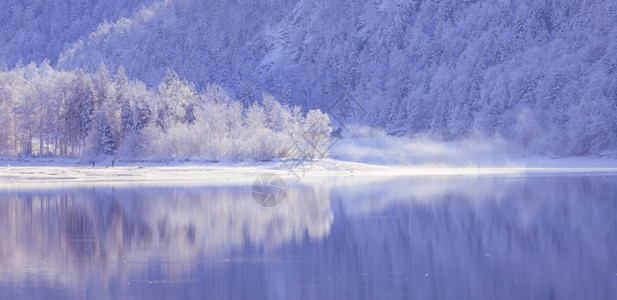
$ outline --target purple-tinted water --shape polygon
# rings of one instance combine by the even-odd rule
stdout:
[[[81,298],[132,299],[208,298],[259,299],[427,298],[448,299],[617,299],[617,177],[611,174],[590,176],[480,177],[421,177],[355,184],[289,184],[283,202],[273,207],[262,207],[251,198],[251,186],[203,187],[121,187],[0,191],[0,299],[70,299]]]

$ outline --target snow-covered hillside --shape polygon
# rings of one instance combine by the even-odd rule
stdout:
[[[138,11],[145,5],[151,5],[155,0],[85,0],[81,1],[71,0],[33,0],[29,1],[19,0],[2,0],[0,4],[0,64],[4,63],[11,68],[21,60],[25,65],[32,61],[40,63],[45,59],[51,60],[52,64],[56,63],[58,55],[80,39],[85,39],[101,24],[108,22],[115,22],[122,17],[130,17],[133,13]]]
[[[143,0],[144,7],[128,17],[101,23],[79,41],[65,44],[66,50],[57,58],[57,51],[49,51],[52,61],[58,58],[57,68],[95,70],[102,61],[114,72],[119,66],[124,66],[128,75],[154,88],[170,68],[202,90],[210,83],[220,84],[234,97],[245,103],[260,99],[263,91],[268,92],[284,103],[326,110],[343,96],[353,97],[368,113],[355,121],[384,128],[387,132],[400,135],[425,134],[447,140],[455,140],[474,135],[504,139],[534,152],[562,155],[597,154],[617,147],[617,4],[611,0],[551,1],[459,1],[399,0],[365,1],[354,0],[336,1],[273,0],[245,3],[230,1],[168,0],[151,3]],[[0,58],[11,63],[20,52],[12,51]],[[16,19],[14,13],[5,13],[0,20]],[[100,1],[82,2],[89,7],[97,7]],[[22,53],[24,60],[41,58]],[[35,17],[36,24],[46,24],[47,20]],[[9,48],[26,42],[17,39]],[[116,12],[115,16],[124,16],[125,12]],[[75,38],[60,39],[69,42]]]

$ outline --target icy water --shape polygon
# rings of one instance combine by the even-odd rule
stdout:
[[[332,180],[309,184],[301,182],[288,185],[285,200],[273,207],[261,207],[252,199],[250,186],[200,187],[151,187],[137,183],[130,187],[108,187],[35,190],[0,190],[0,299],[173,299],[177,298],[222,299],[524,299],[617,299],[617,178],[614,174],[596,175],[512,177],[422,177],[354,183]]]

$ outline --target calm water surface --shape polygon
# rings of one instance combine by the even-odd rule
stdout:
[[[608,174],[591,176],[477,177],[410,178],[354,184],[332,180],[311,184],[301,182],[288,185],[286,199],[275,207],[263,208],[253,201],[250,186],[202,187],[153,187],[137,184],[131,187],[59,188],[40,190],[0,190],[0,299],[102,298],[107,299],[235,298],[240,299],[340,299],[344,298],[389,299],[393,298],[444,299],[617,299],[617,176]]]

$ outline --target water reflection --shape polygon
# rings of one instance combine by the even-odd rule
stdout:
[[[285,201],[272,208],[262,208],[251,199],[249,187],[210,187],[178,188],[142,187],[0,192],[0,295],[15,298],[104,296],[110,298],[171,298],[179,296],[225,298],[426,298],[590,298],[605,299],[617,297],[617,189],[617,178],[612,176],[566,176],[560,177],[505,178],[467,177],[410,178],[377,182],[339,182],[328,180],[321,183],[289,186]]]
[[[323,189],[300,187],[290,190],[286,201],[273,208],[262,209],[250,197],[250,187],[202,188],[145,188],[125,189],[107,188],[18,192],[0,194],[0,261],[2,266],[0,281],[23,284],[33,275],[50,282],[62,279],[58,286],[68,283],[82,283],[89,276],[94,276],[105,283],[118,278],[125,280],[130,273],[148,272],[154,263],[165,274],[179,280],[181,275],[193,269],[192,261],[221,263],[229,259],[228,255],[241,256],[242,250],[250,248],[268,253],[286,243],[292,243],[306,238],[321,239],[327,234],[333,221],[327,195]]]

